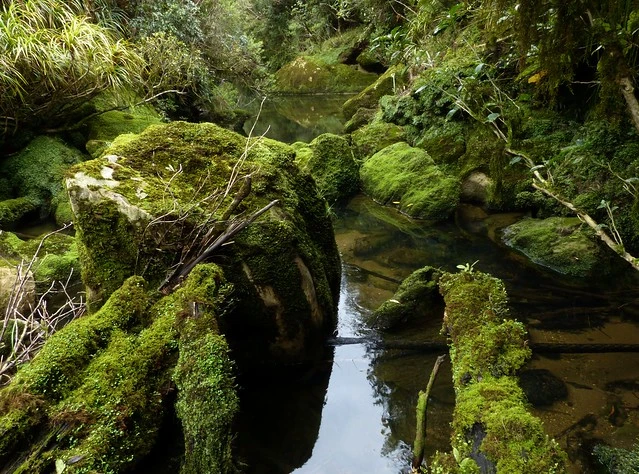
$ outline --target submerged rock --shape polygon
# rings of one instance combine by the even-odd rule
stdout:
[[[367,318],[366,324],[374,328],[384,330],[391,330],[410,320],[419,320],[432,313],[434,309],[441,310],[441,297],[438,290],[438,281],[441,273],[432,267],[425,267],[414,272],[402,282],[392,299],[385,302]]]
[[[307,147],[297,145],[296,161],[303,170],[307,170],[315,180],[321,195],[331,204],[347,199],[359,191],[359,167],[355,160],[351,146],[345,138],[332,134],[323,134],[315,138]]]
[[[524,254],[534,263],[550,269],[561,274],[582,278],[609,273],[611,264],[607,251],[596,240],[592,232],[577,218],[552,217],[545,219],[537,219],[527,218],[509,226],[503,232],[503,240],[507,245]]]
[[[362,166],[360,173],[364,192],[380,203],[397,205],[400,211],[412,217],[431,220],[444,220],[451,216],[459,201],[460,189],[458,178],[444,174],[425,151],[410,146],[406,143],[400,142],[385,148],[368,159]]]
[[[294,152],[291,147],[268,139],[248,139],[212,124],[174,123],[152,126],[139,135],[121,135],[100,159],[87,162],[73,169],[66,182],[74,213],[84,281],[92,307],[97,308],[129,275],[142,274],[157,288],[163,283],[173,265],[199,251],[188,248],[209,231],[220,233],[232,222],[239,222],[277,198],[279,203],[233,238],[233,244],[220,248],[217,253],[226,276],[234,284],[236,305],[232,313],[219,324],[229,337],[238,357],[261,360],[272,357],[296,361],[310,354],[310,341],[333,330],[340,277],[339,258],[325,201],[318,197],[316,188],[310,176],[301,173],[294,163]]]

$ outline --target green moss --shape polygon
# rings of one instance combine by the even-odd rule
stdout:
[[[10,227],[20,222],[22,219],[38,210],[41,204],[40,200],[38,198],[31,196],[22,197],[0,201],[0,225]]]
[[[311,56],[300,56],[290,63],[281,68],[275,75],[275,92],[282,94],[334,93],[352,93],[360,91],[376,80],[377,74],[364,72],[345,64],[325,62],[322,58]]]
[[[413,217],[434,220],[443,220],[448,218],[456,207],[459,200],[460,187],[457,178],[445,175],[434,163],[428,154],[422,150],[410,147],[407,143],[398,143],[385,148],[368,159],[362,166],[360,174],[364,191],[374,199],[384,204],[394,204],[398,206],[400,211]]]
[[[17,197],[24,197],[19,206],[17,200],[9,209],[4,212],[9,214],[5,216],[0,215],[0,223],[6,219],[15,221],[27,211],[31,211],[36,207],[41,209],[40,216],[47,216],[52,212],[51,207],[63,190],[62,180],[67,169],[71,166],[84,160],[85,156],[78,150],[66,144],[61,140],[44,136],[40,136],[31,141],[24,149],[17,154],[9,157],[0,163],[0,176],[6,176],[10,179],[13,195]]]
[[[444,328],[451,338],[450,356],[453,367],[453,381],[456,393],[456,404],[453,420],[453,445],[462,458],[484,456],[495,465],[498,473],[512,473],[536,472],[565,473],[567,458],[555,442],[544,433],[542,423],[527,411],[525,397],[514,376],[531,355],[523,325],[507,318],[508,313],[507,298],[503,282],[486,274],[470,271],[455,274],[444,274],[440,279],[440,289],[446,304]]]
[[[438,281],[440,273],[432,267],[424,267],[414,272],[403,280],[392,299],[385,302],[367,318],[366,323],[372,327],[384,330],[390,330],[411,319],[421,319],[433,312],[433,307],[440,309],[438,304],[441,298],[438,292]]]
[[[377,114],[377,110],[370,108],[358,108],[351,118],[345,123],[343,129],[345,133],[351,133],[372,122]]]
[[[466,152],[466,145],[464,131],[464,126],[458,122],[442,120],[434,124],[422,133],[415,144],[416,147],[424,149],[433,159],[438,164],[457,165],[459,158]]]
[[[395,90],[403,85],[406,79],[405,69],[403,65],[398,65],[390,68],[373,83],[364,89],[355,96],[347,100],[344,104],[342,108],[343,115],[347,120],[353,117],[357,110],[361,108],[370,109],[376,109],[380,98],[385,95],[394,94]]]
[[[302,169],[308,171],[316,181],[320,194],[331,204],[348,198],[359,191],[359,167],[354,158],[352,149],[345,138],[331,134],[323,134],[314,139],[309,146],[311,153],[302,148],[296,156],[296,160]]]
[[[503,239],[507,245],[523,253],[533,262],[562,274],[583,278],[589,276],[606,274],[610,272],[610,255],[595,239],[593,233],[582,224],[578,218],[568,218],[554,217],[545,219],[524,219],[510,226],[504,230]]]
[[[364,160],[390,145],[400,142],[405,141],[405,133],[402,127],[396,125],[378,121],[362,127],[352,133],[352,140],[358,154],[358,158]]]

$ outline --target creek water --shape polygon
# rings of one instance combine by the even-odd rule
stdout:
[[[334,222],[337,242],[343,262],[338,331],[339,336],[369,335],[361,319],[392,296],[400,281],[424,264],[456,272],[456,265],[477,262],[473,268],[501,277],[508,289],[512,316],[526,323],[532,342],[631,343],[639,342],[639,282],[636,274],[621,270],[608,279],[571,280],[534,265],[501,243],[499,230],[522,217],[516,214],[488,215],[474,206],[461,206],[453,222],[431,225],[410,220],[359,195],[337,212]],[[249,381],[241,379],[241,411],[235,448],[246,473],[396,473],[409,471],[415,420],[414,409],[419,391],[424,389],[437,354],[395,350],[373,350],[362,344],[328,348],[324,360],[298,371],[285,370]],[[594,445],[601,442],[617,447],[630,448],[639,436],[639,353],[610,354],[535,354],[523,373],[535,414],[541,418],[547,431],[569,452],[571,473],[594,472],[590,454]],[[449,363],[444,363],[436,380],[428,408],[427,454],[449,449],[450,427],[454,402]],[[439,337],[442,309],[434,315],[408,324],[385,339],[407,341],[432,340]],[[277,115],[262,113],[263,122],[278,123]],[[322,130],[319,126],[302,139],[308,141]],[[310,106],[298,100],[296,107]],[[301,138],[289,136],[286,141],[295,141]]]

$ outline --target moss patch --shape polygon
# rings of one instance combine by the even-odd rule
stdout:
[[[352,133],[352,141],[357,153],[359,159],[365,160],[386,147],[399,142],[405,141],[405,133],[402,127],[392,124],[378,121],[362,127]]]
[[[434,308],[440,309],[441,298],[438,291],[438,281],[440,274],[437,270],[431,267],[425,267],[414,272],[403,280],[393,297],[374,311],[366,321],[367,325],[382,330],[390,330],[412,319],[420,320],[431,313]]]
[[[323,134],[313,140],[308,147],[309,152],[303,148],[299,148],[300,152],[296,154],[296,160],[302,169],[310,172],[317,184],[321,194],[330,204],[347,199],[359,190],[359,167],[354,158],[352,150],[347,140],[342,137],[331,134]]]
[[[301,56],[277,71],[275,75],[275,85],[274,89],[276,93],[285,94],[334,93],[352,93],[360,91],[376,80],[377,75],[359,70],[355,67],[339,63],[328,63],[319,57],[307,56]]]
[[[576,218],[553,217],[545,219],[524,219],[506,228],[503,234],[503,239],[506,244],[524,254],[533,262],[562,274],[583,278],[590,276],[608,274],[611,270],[611,261],[609,253],[596,240],[591,230],[587,228]]]
[[[85,156],[78,150],[58,139],[45,136],[34,138],[21,152],[0,161],[0,177],[6,177],[11,184],[11,193],[16,199],[0,202],[0,224],[12,224],[18,221],[25,215],[39,209],[39,217],[45,217],[54,212],[58,199],[64,198],[62,181],[66,170],[71,166],[84,160]]]
[[[413,217],[432,220],[443,220],[448,218],[456,207],[459,200],[460,186],[457,178],[445,175],[435,164],[428,154],[422,150],[411,147],[407,144],[401,142],[385,148],[368,159],[362,166],[360,174],[364,191],[374,199],[384,204],[392,204],[397,205],[400,211]]]

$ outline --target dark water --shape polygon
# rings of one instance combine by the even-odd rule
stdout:
[[[634,272],[621,270],[613,276],[574,281],[529,264],[525,258],[502,245],[499,230],[522,217],[515,214],[488,215],[473,206],[461,206],[454,222],[432,225],[417,223],[362,196],[354,198],[345,209],[337,211],[334,222],[343,265],[338,334],[342,336],[367,335],[361,318],[391,297],[401,280],[425,264],[455,272],[458,265],[473,265],[477,270],[493,274],[506,283],[513,316],[526,323],[532,340],[538,342],[639,343],[639,279]],[[264,374],[260,377],[240,378],[242,404],[235,449],[246,473],[397,473],[409,471],[412,444],[415,428],[415,406],[419,390],[424,389],[437,355],[393,350],[372,350],[363,345],[329,347],[324,360],[303,370]],[[555,377],[562,388],[556,400],[532,409],[544,421],[545,429],[568,451],[572,473],[592,473],[590,453],[594,444],[600,442],[629,449],[639,436],[639,354],[612,354],[534,355],[527,369],[541,369]],[[253,135],[263,134],[286,142],[307,141],[324,132],[341,133],[339,110],[346,97],[312,96],[299,98],[278,98],[276,102],[266,103]],[[434,386],[428,410],[427,456],[438,450],[449,450],[450,426],[454,402],[449,363],[443,365]],[[440,316],[410,324],[386,339],[411,340],[431,340],[440,337]],[[246,122],[247,133],[254,122]]]
[[[348,99],[350,95],[316,95],[276,97],[275,99],[265,101],[257,122],[255,117],[248,120],[244,125],[244,131],[248,135],[255,124],[251,137],[261,135],[287,143],[292,143],[297,141],[308,142],[323,133],[342,134],[343,122],[341,115],[341,106]],[[253,102],[250,107],[257,117],[259,109],[259,102]]]
[[[457,265],[476,262],[475,269],[488,272],[506,281],[514,316],[528,324],[532,340],[543,342],[639,342],[639,295],[636,274],[621,271],[611,280],[573,281],[528,265],[523,258],[500,244],[498,229],[520,217],[515,214],[488,216],[471,207],[461,208],[456,221],[432,226],[412,221],[363,197],[357,197],[335,217],[336,238],[343,258],[343,277],[339,315],[339,336],[365,335],[360,317],[392,296],[399,280],[426,264],[455,272]],[[414,409],[418,392],[424,389],[437,354],[424,354],[401,351],[374,351],[360,345],[335,347],[334,354],[303,378],[265,383],[244,391],[244,417],[237,443],[248,473],[352,473],[358,472],[393,473],[406,472],[410,465],[410,448],[414,435]],[[547,433],[556,438],[570,454],[572,473],[590,472],[588,453],[596,441],[629,449],[639,434],[639,354],[575,354],[548,356],[535,355],[528,368],[546,370],[563,382],[566,397],[546,406],[533,409],[544,422]],[[448,362],[440,370],[429,405],[427,453],[448,449],[454,399]],[[413,324],[387,337],[408,340],[437,339],[442,320],[438,318]]]

